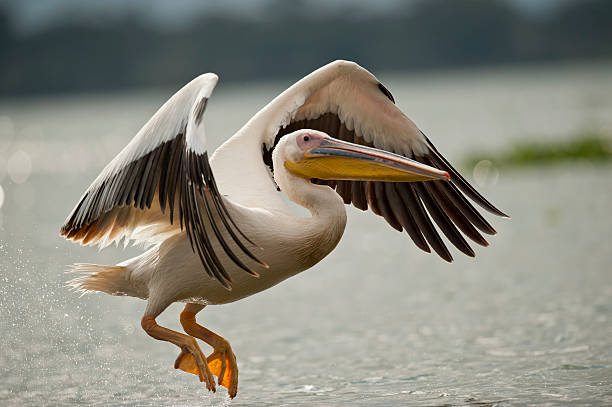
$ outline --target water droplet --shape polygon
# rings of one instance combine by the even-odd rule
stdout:
[[[476,183],[479,187],[491,186],[496,185],[499,177],[499,172],[495,166],[491,161],[487,160],[480,160],[474,167],[473,172],[473,176]]]
[[[21,150],[19,150],[12,154],[8,161],[7,170],[8,168],[8,173],[13,182],[20,184],[25,182],[29,177],[31,173],[32,169],[32,165],[30,157],[27,153]]]

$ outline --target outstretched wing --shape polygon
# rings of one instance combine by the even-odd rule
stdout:
[[[233,262],[249,273],[257,275],[238,258],[224,237],[225,233],[249,257],[263,265],[245,246],[242,239],[251,243],[240,231],[229,214],[224,197],[219,193],[209,164],[203,118],[205,108],[218,79],[216,75],[208,73],[198,77],[183,87],[162,106],[129,143],[107,166],[87,190],[60,230],[62,236],[85,245],[98,244],[102,246],[125,239],[126,245],[129,240],[153,243],[186,230],[194,252],[198,254],[207,273],[229,289],[231,279],[214,250],[212,244],[213,234]]]
[[[431,246],[444,260],[452,261],[452,256],[435,227],[434,222],[452,244],[468,256],[476,255],[463,235],[483,246],[489,245],[480,232],[492,235],[497,233],[469,201],[467,197],[488,211],[499,216],[507,216],[476,191],[439,152],[430,141],[406,115],[396,106],[392,95],[371,73],[354,63],[346,61],[336,61],[321,68],[295,84],[263,109],[260,117],[252,120],[266,120],[273,125],[262,141],[264,162],[272,169],[271,152],[281,137],[298,129],[308,128],[322,131],[333,137],[394,152],[448,172],[451,177],[450,182],[435,181],[408,183],[345,181],[313,181],[319,183],[326,183],[335,188],[346,204],[352,204],[363,211],[369,209],[381,216],[394,228],[400,231],[405,229],[417,246],[428,253]]]

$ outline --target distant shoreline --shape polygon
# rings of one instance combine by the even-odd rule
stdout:
[[[278,0],[271,0],[257,8],[260,18],[209,11],[194,12],[187,21],[171,29],[147,19],[147,7],[140,6],[123,13],[110,5],[104,10],[84,18],[77,7],[61,9],[54,23],[33,32],[20,31],[20,20],[10,7],[0,8],[0,95],[31,95],[173,86],[185,83],[202,72],[218,72],[227,83],[287,78],[296,79],[335,59],[353,60],[373,72],[428,72],[448,69],[459,70],[538,63],[564,64],[576,60],[609,60],[612,56],[610,41],[612,37],[612,2],[605,0],[562,1],[545,15],[532,15],[504,0],[436,0],[400,2],[383,13],[359,12],[359,7],[346,3],[326,12],[312,2],[289,3]]]
[[[550,75],[550,69],[556,75],[562,74],[573,71],[582,71],[586,74],[590,72],[595,73],[608,72],[612,71],[612,58],[608,59],[555,61],[531,62],[512,64],[483,65],[471,67],[445,67],[423,70],[382,70],[376,72],[376,76],[383,81],[394,81],[401,77],[409,76],[412,81],[419,81],[419,79],[443,79],[448,76],[463,76],[467,79],[479,78],[483,80],[494,80],[499,76],[506,76],[510,73],[518,73],[526,78],[537,79],[537,75]],[[108,96],[113,98],[117,95],[138,93],[155,95],[175,91],[187,81],[171,84],[144,86],[127,86],[117,88],[81,89],[66,91],[17,94],[0,94],[0,104],[10,104],[21,101],[30,101],[62,98],[83,97],[101,97]],[[220,78],[220,82],[216,93],[243,88],[246,84],[251,86],[255,84],[267,87],[279,84],[279,92],[283,90],[283,86],[298,79],[295,75],[287,75],[276,78],[266,78],[246,80],[233,80],[224,78],[223,72],[216,71]],[[207,72],[203,69],[199,74]]]

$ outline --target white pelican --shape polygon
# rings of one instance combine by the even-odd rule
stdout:
[[[457,249],[472,257],[475,253],[458,230],[480,245],[488,245],[480,232],[493,235],[495,231],[463,194],[490,212],[506,217],[474,189],[437,150],[413,122],[398,109],[390,92],[369,72],[352,61],[335,61],[306,76],[270,102],[208,158],[203,118],[206,106],[219,77],[210,73],[198,76],[169,99],[91,184],[61,229],[62,236],[85,245],[105,246],[123,239],[151,245],[145,253],[116,265],[75,264],[71,269],[84,275],[69,282],[75,289],[138,297],[148,301],[141,325],[151,337],[173,343],[182,349],[174,367],[198,375],[210,391],[215,391],[214,373],[233,399],[237,392],[238,370],[236,359],[228,341],[195,322],[195,315],[207,305],[229,303],[266,289],[316,264],[335,248],[346,226],[345,203],[381,216],[396,230],[405,230],[416,245],[429,253],[431,246],[444,260],[453,261],[450,253],[434,227],[431,218]],[[155,318],[174,301],[186,303],[179,319],[187,335],[157,325]],[[309,210],[311,217],[296,216],[281,195]],[[202,339],[214,349],[211,355],[205,358],[195,338]]]

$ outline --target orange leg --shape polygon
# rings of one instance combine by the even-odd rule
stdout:
[[[151,336],[156,339],[171,342],[181,348],[181,354],[175,363],[175,368],[185,369],[179,366],[181,363],[181,356],[184,359],[189,359],[190,367],[188,371],[197,375],[201,382],[206,382],[208,390],[215,392],[215,385],[214,378],[207,364],[205,358],[196,341],[193,337],[159,326],[156,322],[154,317],[145,315],[141,321],[142,328]]]
[[[218,376],[218,384],[227,388],[230,398],[234,398],[237,394],[238,380],[238,369],[235,355],[232,350],[229,342],[225,339],[197,323],[195,317],[196,313],[205,307],[197,304],[186,304],[186,305],[180,316],[180,321],[184,329],[187,334],[200,339],[213,347],[213,352],[207,359],[208,366],[214,375]]]

